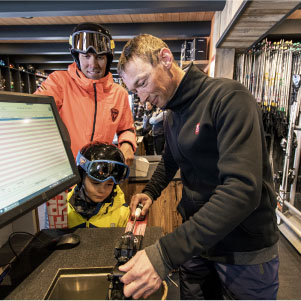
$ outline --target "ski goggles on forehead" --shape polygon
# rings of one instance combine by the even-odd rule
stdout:
[[[70,45],[72,46],[72,50],[74,50],[77,52],[82,53],[86,53],[90,50],[93,49],[96,54],[109,53],[113,52],[114,48],[115,48],[114,41],[109,39],[108,37],[99,32],[93,31],[80,31],[73,33],[70,37]]]
[[[96,181],[100,182],[104,182],[110,179],[112,179],[115,184],[119,184],[129,176],[129,167],[125,164],[117,161],[107,160],[100,160],[90,161],[87,159],[79,152],[77,156],[76,161],[77,165],[82,167],[88,175],[88,176]]]

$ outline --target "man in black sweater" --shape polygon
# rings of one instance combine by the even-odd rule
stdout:
[[[183,218],[183,224],[174,231],[163,237],[156,243],[139,252],[126,264],[119,268],[127,273],[120,279],[124,284],[124,295],[135,298],[146,297],[158,288],[170,270],[179,268],[181,299],[220,299],[224,297],[238,299],[276,299],[278,288],[278,252],[277,248],[278,234],[275,211],[276,201],[262,123],[260,110],[254,98],[247,89],[236,81],[218,78],[210,78],[191,63],[184,71],[177,66],[167,45],[161,40],[150,35],[141,35],[129,41],[125,46],[118,65],[118,71],[129,90],[137,93],[142,103],[148,101],[161,108],[169,110],[165,123],[165,137],[166,141],[162,159],[152,177],[141,194],[136,195],[132,198],[131,209],[133,213],[139,201],[145,205],[141,214],[146,214],[152,203],[173,178],[176,172],[180,168],[183,185],[182,198],[177,208]]]

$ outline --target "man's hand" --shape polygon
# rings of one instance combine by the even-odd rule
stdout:
[[[119,270],[127,273],[120,279],[124,284],[124,295],[127,297],[131,297],[135,299],[146,298],[159,289],[161,285],[162,281],[161,279],[153,267],[146,254],[145,250],[143,250],[138,252],[133,258],[123,265],[119,266]]]
[[[125,158],[125,162],[129,167],[133,162],[134,158],[134,154],[132,146],[128,143],[125,142],[121,144],[120,149],[122,152]]]
[[[140,194],[136,194],[132,197],[130,205],[131,215],[132,216],[134,217],[136,208],[139,203],[143,204],[143,208],[141,212],[141,215],[145,216],[148,213],[149,209],[152,204],[152,200],[148,195],[143,193],[138,193]]]

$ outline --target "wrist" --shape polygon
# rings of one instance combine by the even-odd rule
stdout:
[[[146,194],[151,200],[153,204],[154,201],[154,198],[149,191],[146,191],[142,190],[142,193]]]
[[[161,280],[165,280],[169,272],[172,268],[167,265],[163,257],[163,256],[159,241],[156,242],[156,243],[152,245],[145,248],[145,250],[146,254],[154,269],[161,279]]]
[[[134,153],[135,151],[134,147],[131,142],[128,141],[124,141],[120,143],[120,147],[122,144],[126,144],[125,143],[130,145]]]

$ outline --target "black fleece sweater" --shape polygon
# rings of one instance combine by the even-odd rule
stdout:
[[[233,80],[210,78],[192,64],[187,71],[174,96],[168,103],[165,109],[169,109],[165,124],[166,145],[161,162],[144,190],[154,201],[172,179],[178,168],[180,168],[183,185],[182,199],[178,208],[185,222],[173,232],[161,238],[157,246],[160,250],[156,252],[154,246],[147,249],[147,254],[157,271],[159,252],[166,267],[175,268],[195,255],[201,255],[214,260],[229,263],[254,263],[272,259],[276,254],[275,248],[268,254],[264,254],[279,240],[275,214],[276,198],[273,187],[272,177],[265,140],[260,109],[251,93],[241,84]],[[242,254],[260,254],[261,250],[264,255],[254,261],[250,258],[239,259]]]

